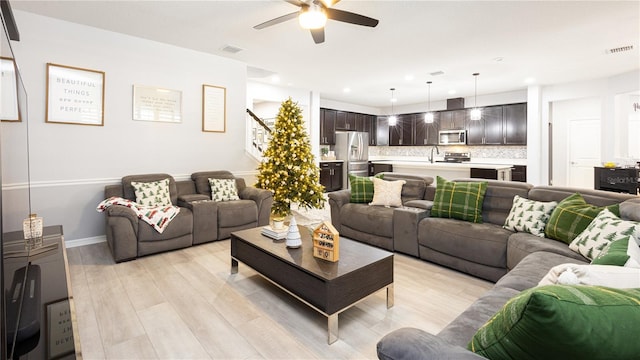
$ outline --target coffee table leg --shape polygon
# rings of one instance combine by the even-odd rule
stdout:
[[[231,274],[235,274],[238,273],[238,261],[232,258],[231,261],[231,268],[230,272]]]
[[[331,344],[338,340],[338,313],[331,315],[328,316],[328,344]]]
[[[394,285],[393,283],[388,286],[387,287],[387,308],[390,308],[394,306]]]

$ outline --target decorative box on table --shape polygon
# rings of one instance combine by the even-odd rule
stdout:
[[[313,232],[312,238],[313,240],[313,254],[315,257],[334,262],[339,261],[339,234],[338,232],[329,221],[323,221]]]

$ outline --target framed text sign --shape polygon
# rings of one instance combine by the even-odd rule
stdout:
[[[75,124],[86,125],[103,126],[104,116],[104,84],[105,72],[47,63],[47,70],[46,123],[52,123]]]
[[[133,120],[180,123],[182,119],[181,111],[182,107],[182,91],[174,90],[146,86],[133,85]]]
[[[18,105],[18,96],[17,77],[14,60],[10,58],[0,57],[0,70],[1,74],[0,89],[0,119],[3,121],[8,121],[17,122],[21,121]]]
[[[47,349],[48,359],[55,359],[74,352],[74,341],[70,307],[68,298],[46,305],[47,325]]]
[[[202,114],[203,118],[203,123],[202,132],[226,132],[226,88],[204,84],[203,87]]]

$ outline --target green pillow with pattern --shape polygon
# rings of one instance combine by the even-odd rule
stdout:
[[[587,203],[579,193],[574,193],[560,202],[555,208],[551,214],[545,228],[545,236],[569,244],[581,233],[582,233],[604,208],[608,209],[617,216],[619,216],[619,205],[616,204],[604,207],[598,207]]]
[[[511,299],[476,332],[468,346],[469,350],[490,359],[637,359],[640,352],[640,343],[637,339],[637,331],[640,320],[640,289],[620,289],[597,286],[563,285],[549,285],[527,289]]]
[[[482,223],[482,207],[487,186],[487,181],[471,182],[451,182],[437,175],[436,184],[436,190],[433,203],[430,214],[431,217],[451,218],[478,223]]]
[[[350,191],[350,203],[369,203],[373,200],[374,192],[374,187],[372,177],[362,177],[350,174],[349,173]],[[382,179],[383,175],[378,173],[375,177]]]

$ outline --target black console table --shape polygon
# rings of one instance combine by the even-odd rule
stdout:
[[[13,359],[81,359],[81,355],[77,321],[70,279],[62,226],[44,226],[42,242],[26,246],[22,231],[3,234],[4,268],[5,294],[9,294],[7,299],[7,324],[8,352],[13,354]],[[25,291],[20,308],[19,300],[20,287]]]
[[[639,169],[633,168],[616,168],[594,167],[594,176],[595,189],[624,193],[637,194],[639,189],[639,178],[640,176]]]

